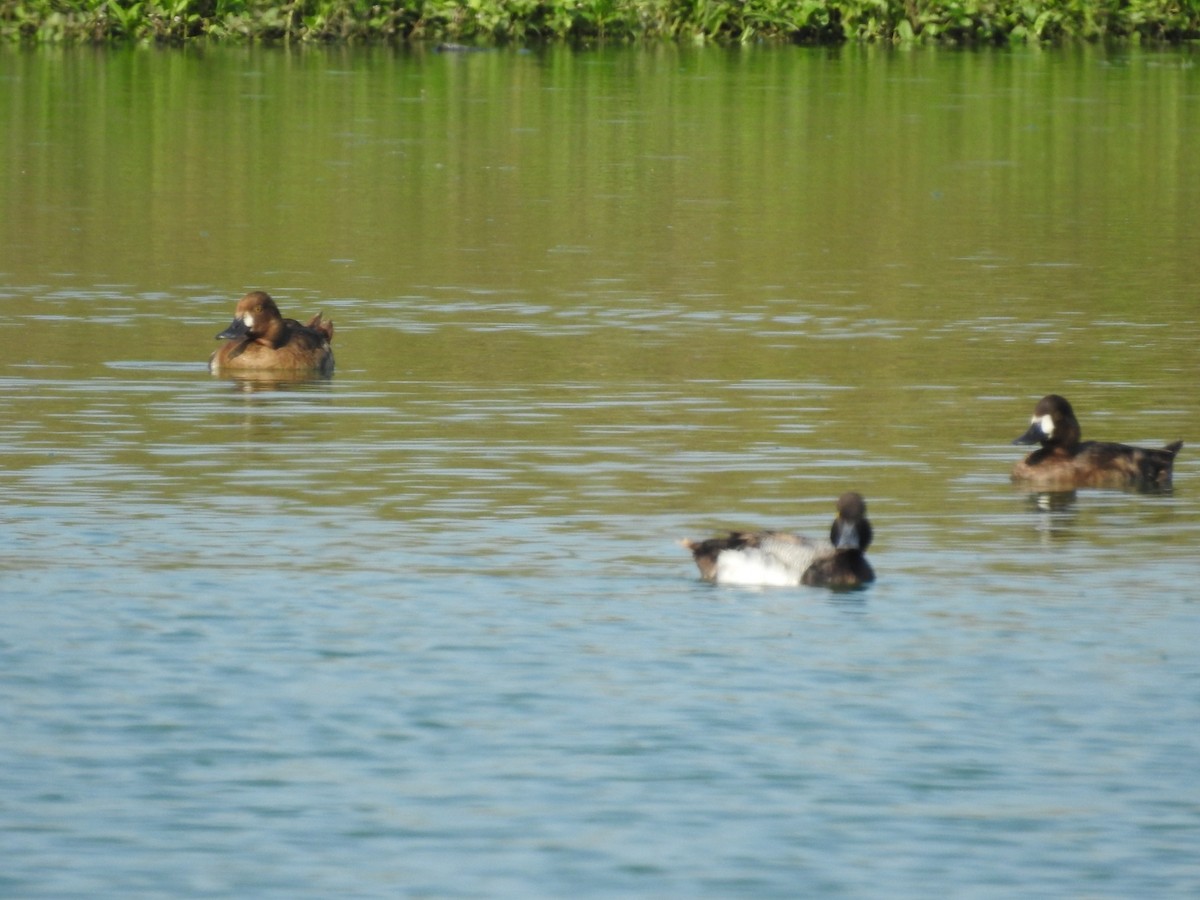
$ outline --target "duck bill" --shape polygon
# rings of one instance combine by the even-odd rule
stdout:
[[[860,547],[857,525],[849,523],[843,523],[837,537],[835,549],[839,550],[850,549],[856,549]]]
[[[242,319],[239,317],[234,319],[226,329],[216,335],[216,340],[231,340],[243,338],[248,334],[248,328]]]
[[[1046,435],[1042,430],[1039,423],[1033,422],[1025,433],[1012,441],[1013,444],[1033,444],[1040,443],[1046,440]]]

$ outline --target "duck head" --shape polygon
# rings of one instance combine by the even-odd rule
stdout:
[[[1052,394],[1042,398],[1036,406],[1029,427],[1026,432],[1014,440],[1013,444],[1040,444],[1044,447],[1057,446],[1072,447],[1078,444],[1081,438],[1081,429],[1070,404],[1064,397]]]
[[[245,295],[237,304],[234,318],[230,325],[215,337],[219,340],[237,340],[245,338],[256,339],[268,334],[274,325],[282,318],[279,310],[272,298],[266,293],[261,291],[255,291]]]

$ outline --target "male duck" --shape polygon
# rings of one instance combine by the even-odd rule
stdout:
[[[293,319],[283,318],[273,299],[265,292],[255,291],[245,295],[237,304],[233,322],[215,338],[228,341],[211,355],[209,364],[210,372],[233,371],[308,370],[321,375],[330,375],[335,365],[330,343],[333,336],[333,323],[318,313],[306,326]]]
[[[725,584],[786,586],[805,585],[841,588],[859,587],[874,580],[874,573],[864,554],[872,539],[872,527],[866,516],[866,502],[857,492],[846,492],[837,500],[837,516],[832,524],[829,541],[811,539],[784,532],[732,532],[727,536],[700,541],[684,540],[680,544],[691,551],[704,580]]]
[[[1174,458],[1183,445],[1183,441],[1176,441],[1161,449],[1145,449],[1116,443],[1092,441],[1082,442],[1080,426],[1068,401],[1059,395],[1050,394],[1042,398],[1036,406],[1028,430],[1013,441],[1014,445],[1040,443],[1040,449],[1034,451],[1014,467],[1011,479],[1049,490],[1067,490],[1078,487],[1118,487],[1163,488],[1171,485]]]

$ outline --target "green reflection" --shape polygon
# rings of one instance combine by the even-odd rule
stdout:
[[[784,513],[798,496],[820,515],[845,486],[938,510],[950,484],[1004,484],[1015,453],[1007,444],[1037,396],[1058,390],[1088,411],[1087,436],[1152,443],[1183,436],[1196,420],[1195,208],[1200,208],[1200,79],[1187,53],[1112,53],[1099,49],[973,53],[656,47],[648,50],[440,55],[388,49],[5,50],[0,56],[3,173],[0,177],[0,253],[11,364],[7,374],[23,385],[30,373],[87,384],[121,366],[185,366],[183,393],[226,391],[202,367],[242,291],[266,288],[298,319],[323,310],[337,322],[338,374],[320,399],[340,412],[335,420],[279,415],[276,400],[317,397],[274,388],[241,397],[238,415],[164,403],[134,416],[138,439],[118,442],[71,395],[19,410],[59,441],[106,447],[131,466],[160,466],[139,441],[158,447],[242,440],[283,443],[291,467],[317,466],[302,442],[333,441],[328,489],[383,505],[408,491],[418,507],[459,486],[486,509],[682,509],[715,514],[754,504]],[[410,454],[447,456],[410,485],[400,474]]]

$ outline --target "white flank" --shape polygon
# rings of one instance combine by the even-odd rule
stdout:
[[[799,584],[803,574],[811,564],[819,558],[832,554],[835,549],[827,542],[817,542],[802,538],[780,535],[765,538],[761,547],[726,550],[718,553],[715,580],[723,584],[770,586],[794,586]]]
[[[799,573],[790,570],[774,558],[757,549],[723,550],[717,557],[716,582],[723,584],[776,586],[791,586],[799,584]]]

